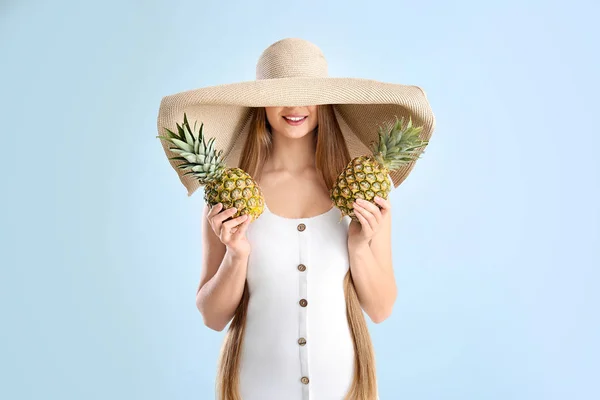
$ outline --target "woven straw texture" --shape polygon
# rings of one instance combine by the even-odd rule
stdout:
[[[318,47],[302,39],[284,39],[268,47],[260,57],[256,67],[256,80],[197,89],[166,96],[161,100],[157,121],[159,135],[165,135],[165,128],[176,131],[176,123],[182,124],[184,112],[191,124],[203,123],[206,137],[215,137],[216,148],[224,151],[225,161],[229,167],[238,167],[241,151],[247,136],[252,107],[281,106],[300,106],[332,104],[352,158],[370,153],[369,144],[378,140],[378,129],[381,125],[392,123],[396,117],[412,117],[413,125],[424,126],[419,138],[429,141],[435,127],[435,118],[424,92],[419,86],[394,84],[359,78],[336,78],[327,76],[327,62]],[[182,162],[169,160],[190,197],[199,187],[199,182],[176,166]],[[394,186],[398,187],[414,168],[416,160],[390,173]],[[167,157],[178,156],[168,149],[170,143],[160,140]]]

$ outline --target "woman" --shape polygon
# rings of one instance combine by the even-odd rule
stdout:
[[[363,311],[377,324],[390,315],[396,296],[391,247],[391,206],[388,200],[377,198],[374,203],[357,201],[353,206],[357,221],[345,216],[332,204],[329,194],[336,178],[354,155],[367,153],[365,139],[355,133],[398,114],[407,115],[424,125],[424,139],[429,139],[435,122],[423,92],[419,88],[362,81],[327,78],[323,55],[313,44],[297,39],[287,39],[271,45],[259,59],[256,82],[201,89],[164,98],[161,104],[158,125],[172,124],[172,119],[184,111],[202,118],[206,126],[221,127],[215,136],[228,151],[228,164],[238,166],[256,179],[264,195],[266,209],[255,222],[245,216],[230,219],[236,209],[222,210],[222,204],[205,208],[203,222],[203,265],[197,295],[197,306],[207,326],[220,332],[231,322],[222,348],[217,377],[217,398],[221,400],[283,400],[378,399],[374,353]],[[396,187],[409,174],[412,164],[389,175]],[[178,172],[190,195],[198,186]],[[294,105],[325,103],[328,94],[332,96],[328,105]],[[221,125],[231,120],[229,128]],[[331,104],[348,103],[346,107]]]

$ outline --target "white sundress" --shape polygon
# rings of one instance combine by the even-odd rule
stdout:
[[[350,216],[341,217],[341,212],[335,207],[315,217],[296,219],[285,218],[273,213],[265,206],[263,214],[248,227],[247,235],[252,247],[248,263],[247,277],[250,294],[240,368],[240,393],[243,400],[342,400],[350,387],[354,372],[354,346],[346,314],[343,280],[349,268],[347,237]]]

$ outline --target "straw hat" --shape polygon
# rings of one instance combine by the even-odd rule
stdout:
[[[419,86],[385,83],[367,79],[329,77],[326,58],[317,46],[303,39],[287,38],[270,45],[261,55],[256,66],[256,80],[195,89],[166,96],[161,100],[157,121],[159,134],[164,135],[164,127],[176,132],[176,124],[182,124],[184,112],[190,122],[196,121],[204,123],[204,131],[207,137],[215,137],[215,148],[223,150],[224,160],[229,167],[238,167],[240,155],[248,133],[252,107],[281,106],[300,106],[332,104],[351,157],[370,154],[370,143],[378,140],[378,127],[394,121],[396,117],[411,117],[414,125],[423,126],[420,139],[429,140],[434,129],[435,119],[424,92]],[[182,161],[169,160],[190,196],[200,186],[197,180],[177,167]],[[416,160],[397,170],[390,172],[394,187],[398,187],[414,167]],[[161,141],[166,155],[171,158],[178,155],[169,150],[167,142]]]

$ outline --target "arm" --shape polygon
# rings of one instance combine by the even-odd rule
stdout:
[[[374,323],[379,323],[390,317],[397,295],[397,290],[392,263],[391,236],[391,214],[389,200],[376,200],[382,207],[381,211],[377,206],[370,203],[355,206],[355,212],[360,222],[352,221],[349,233],[348,244],[351,272],[361,306]]]
[[[206,205],[203,214],[202,233],[203,265],[199,285],[196,296],[196,305],[203,317],[204,324],[213,330],[222,331],[232,318],[241,298],[245,283],[249,251],[249,246],[245,237],[245,232],[250,220],[243,222],[238,231],[233,234],[223,234],[219,237],[215,234],[215,230],[221,231],[219,219],[224,219],[234,214],[235,209],[227,210],[217,215],[214,219]],[[241,222],[240,217],[221,224],[223,233],[228,232]],[[224,241],[230,245],[225,245]]]

